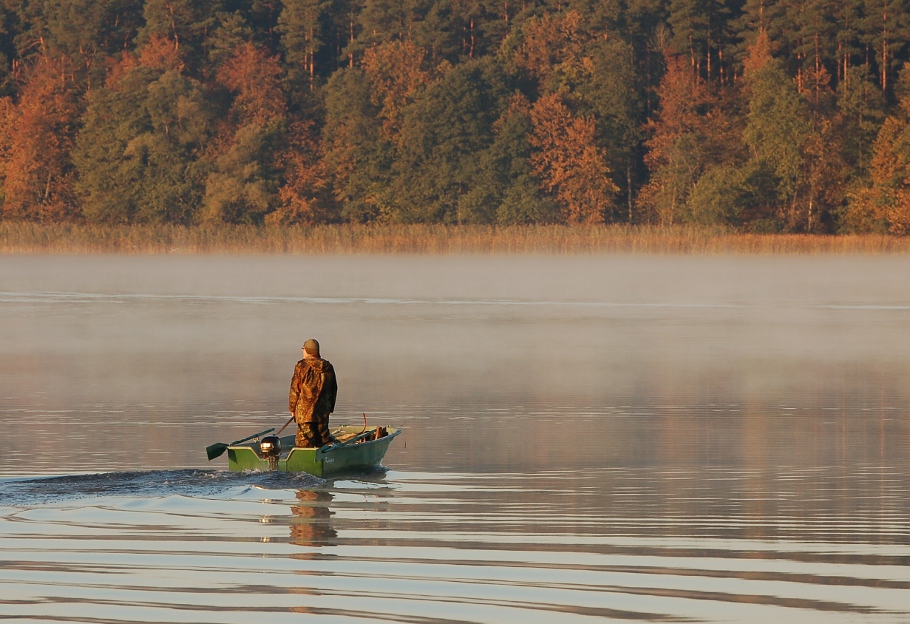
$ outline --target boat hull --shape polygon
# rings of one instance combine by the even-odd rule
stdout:
[[[354,439],[349,442],[317,448],[302,448],[294,447],[295,435],[281,437],[281,445],[282,451],[279,457],[271,459],[261,457],[257,451],[258,441],[228,447],[227,451],[230,471],[256,470],[261,471],[296,472],[305,472],[318,477],[330,476],[334,474],[364,471],[379,465],[394,438],[400,433],[400,429],[393,427],[385,427],[389,435],[376,439]],[[356,427],[342,427],[333,434],[359,434],[361,430]],[[376,426],[365,429],[365,435],[375,430]]]

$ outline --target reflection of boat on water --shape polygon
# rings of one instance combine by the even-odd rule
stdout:
[[[227,449],[230,471],[252,470],[290,472],[304,472],[320,477],[341,473],[367,470],[379,465],[392,441],[400,432],[399,427],[372,427],[342,426],[332,433],[340,441],[318,448],[299,448],[294,446],[295,436],[268,436],[241,444],[230,445]]]
[[[329,523],[332,513],[329,506],[333,499],[331,492],[316,490],[299,490],[295,493],[299,504],[291,506],[292,516],[290,520],[290,542],[295,545],[311,547],[317,547],[326,545],[338,535]]]
[[[334,513],[329,506],[333,500],[332,492],[318,490],[297,490],[296,495],[297,502],[290,507],[292,514],[288,520],[290,532],[289,543],[302,548],[290,554],[290,558],[305,563],[293,572],[300,575],[300,586],[289,588],[289,593],[301,596],[305,604],[289,607],[290,612],[318,615],[321,610],[308,606],[319,600],[320,591],[318,590],[320,573],[318,567],[309,563],[335,557],[323,548],[337,544],[337,531],[331,526],[331,518]]]

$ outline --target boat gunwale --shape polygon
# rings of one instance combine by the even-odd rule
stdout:
[[[401,433],[401,428],[392,426],[385,426],[387,430],[392,430],[385,436],[368,440],[363,440],[350,445],[345,442],[317,447],[305,447],[289,446],[286,453],[283,441],[287,439],[296,439],[294,434],[283,436],[279,439],[282,441],[282,450],[279,456],[279,460],[286,460],[293,452],[308,452],[317,453],[322,452],[324,457],[333,452],[348,448],[355,448],[380,442],[387,438],[392,439]],[[261,438],[257,438],[247,442],[234,445],[230,445],[226,448],[233,450],[242,449],[251,449],[259,459],[264,461],[265,459],[260,456],[256,449]],[[367,430],[376,430],[380,426],[370,426]]]
[[[370,454],[370,448],[378,444],[386,447],[378,451],[379,457],[374,461],[344,467],[355,470],[364,469],[379,465],[393,439],[401,433],[401,427],[386,426],[387,435],[370,440],[351,441],[311,448],[293,446],[294,435],[283,436],[280,440],[291,442],[287,451],[282,450],[278,457],[271,463],[260,455],[257,448],[261,438],[228,447],[229,468],[233,471],[250,469],[264,471],[297,472],[308,472],[320,477],[337,471],[328,468],[326,464],[334,464],[336,457],[345,457],[349,454]],[[336,429],[335,433],[345,428],[349,434],[354,430],[360,435],[369,431],[376,431],[380,426],[373,426],[362,430],[356,426],[345,425]],[[289,464],[310,464],[314,470],[305,469],[286,470]],[[241,461],[237,460],[238,453],[248,458]]]

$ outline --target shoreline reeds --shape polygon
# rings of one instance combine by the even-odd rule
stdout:
[[[190,227],[171,225],[106,226],[75,224],[41,224],[0,220],[0,254],[184,254],[551,254],[716,254],[795,255],[822,254],[910,254],[910,237],[871,235],[746,234],[720,230],[674,227],[613,225],[605,226],[566,226],[546,225],[501,227],[489,226],[403,225],[240,226]]]

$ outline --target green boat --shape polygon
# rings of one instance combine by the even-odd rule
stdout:
[[[244,443],[226,444],[230,471],[252,470],[288,472],[304,472],[320,477],[343,473],[361,472],[379,466],[392,441],[402,430],[394,427],[377,427],[343,426],[331,432],[338,442],[318,448],[295,448],[295,435],[255,437]]]

